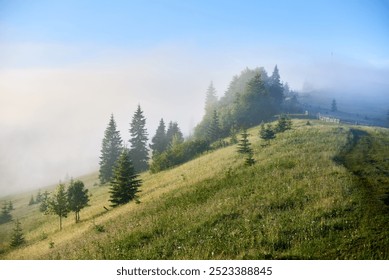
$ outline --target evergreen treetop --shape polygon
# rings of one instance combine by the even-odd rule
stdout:
[[[238,147],[238,152],[244,154],[249,153],[251,150],[251,144],[248,139],[249,135],[246,129],[243,129],[242,133],[241,134],[241,139],[239,140]]]
[[[140,172],[144,171],[148,169],[148,162],[149,158],[147,145],[148,137],[147,131],[145,127],[146,123],[146,120],[141,109],[140,105],[138,105],[137,109],[133,116],[130,126],[130,130],[131,138],[129,141],[131,144],[130,151],[130,155],[136,172]]]
[[[218,115],[216,110],[214,110],[213,113],[212,119],[209,126],[207,136],[208,141],[211,143],[216,141],[221,138],[221,132]]]
[[[152,144],[149,145],[152,150],[152,155],[155,156],[156,154],[160,154],[166,150],[168,145],[167,144],[166,127],[163,119],[161,119],[158,127],[155,134],[151,140]]]
[[[181,142],[185,141],[182,133],[179,127],[177,122],[170,122],[166,133],[167,142],[171,147],[174,138],[176,137],[176,141]]]
[[[100,161],[99,177],[101,184],[107,183],[111,180],[112,176],[112,171],[117,160],[121,152],[122,148],[122,141],[120,136],[120,132],[117,130],[116,125],[113,114],[112,114],[107,128],[106,129],[104,134],[104,138],[102,142]]]

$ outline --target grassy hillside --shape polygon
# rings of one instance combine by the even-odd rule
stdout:
[[[54,216],[43,216],[36,206],[27,206],[31,194],[15,198],[13,216],[19,218],[28,244],[12,251],[8,246],[13,223],[0,225],[1,259],[339,259],[389,259],[389,178],[389,131],[385,129],[336,125],[313,121],[311,125],[306,125],[306,120],[293,120],[293,129],[280,134],[267,146],[257,137],[259,128],[249,130],[256,165],[250,167],[244,166],[244,158],[236,152],[236,146],[227,147],[204,155],[192,161],[170,170],[151,175],[147,173],[142,174],[143,184],[140,195],[141,204],[132,203],[106,211],[103,206],[109,206],[109,186],[98,186],[98,173],[81,178],[92,193],[91,206],[81,211],[81,223],[75,224],[72,215],[65,219],[62,232],[58,230],[58,218]]]

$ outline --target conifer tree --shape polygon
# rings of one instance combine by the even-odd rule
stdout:
[[[208,88],[206,93],[205,108],[205,115],[212,114],[216,107],[218,100],[216,93],[216,90],[213,85],[213,82],[211,82]]]
[[[112,176],[113,169],[122,149],[122,141],[120,136],[120,132],[117,130],[116,125],[113,114],[112,114],[107,128],[106,129],[104,134],[104,138],[102,142],[100,161],[99,178],[101,184],[107,183],[111,180]]]
[[[276,132],[283,132],[287,130],[291,129],[292,125],[292,121],[285,115],[280,115],[276,127]]]
[[[168,145],[169,146],[171,147],[172,145],[173,139],[176,138],[176,141],[182,143],[184,140],[183,135],[179,127],[178,126],[177,122],[170,122],[166,133],[166,137]]]
[[[47,190],[42,194],[41,203],[40,201],[39,211],[45,213],[43,214],[47,214],[48,210],[49,202],[49,193]]]
[[[211,122],[208,129],[208,133],[207,138],[210,143],[217,141],[221,136],[220,137],[221,132],[218,115],[216,110],[214,110]]]
[[[337,104],[335,99],[333,99],[331,105],[331,111],[333,112],[337,112]]]
[[[158,127],[154,136],[151,141],[153,143],[149,145],[152,150],[152,152],[153,158],[156,154],[160,154],[163,152],[167,149],[167,142],[166,129],[165,124],[163,119],[161,119]]]
[[[11,241],[10,246],[13,247],[17,247],[21,245],[25,242],[24,236],[22,231],[21,224],[18,219],[15,222],[15,226],[13,230],[13,233],[11,237]]]
[[[14,210],[14,207],[12,201],[9,201],[8,206],[8,210],[10,211]]]
[[[130,157],[128,149],[124,149],[119,158],[116,166],[114,170],[114,174],[113,178],[111,182],[110,194],[110,198],[111,206],[114,207],[120,205],[125,204],[134,199],[137,200],[137,193],[139,192],[138,188],[140,187],[142,182],[138,178],[138,174],[136,173]]]
[[[281,83],[279,71],[277,65],[276,65],[271,76],[270,77],[270,84],[269,88],[270,94],[275,112],[279,111],[281,104],[282,103],[284,98],[283,94],[284,90],[282,83]]]
[[[147,131],[145,127],[146,123],[146,120],[141,109],[140,105],[138,105],[137,109],[133,116],[130,126],[130,130],[131,138],[129,141],[131,143],[130,152],[131,159],[136,172],[140,172],[144,171],[148,169],[148,160],[149,160],[147,144],[148,139],[147,136]]]
[[[239,140],[238,147],[238,152],[244,154],[249,153],[251,149],[251,144],[248,139],[249,135],[246,129],[243,129],[243,132],[241,134],[241,139]]]
[[[268,142],[266,143],[269,144],[271,140],[275,138],[275,133],[271,125],[272,124],[267,124],[266,129],[264,123],[262,123],[261,126],[259,134],[260,138]]]
[[[252,165],[256,162],[255,161],[253,157],[253,151],[251,147],[251,144],[248,139],[249,135],[246,130],[245,128],[241,134],[241,138],[238,145],[238,152],[247,156],[245,160],[245,165],[251,166]]]
[[[88,190],[89,189],[85,189],[84,184],[82,181],[78,180],[75,181],[71,180],[70,184],[67,191],[67,196],[68,200],[69,210],[75,213],[75,221],[77,224],[80,220],[80,212],[84,207],[88,206],[89,199]]]
[[[48,209],[49,213],[54,214],[59,216],[60,231],[61,229],[62,231],[62,218],[66,218],[68,213],[69,213],[69,207],[66,189],[65,190],[65,185],[60,183],[57,187],[56,191],[50,199],[49,198],[48,205]]]
[[[11,216],[9,208],[7,203],[5,202],[4,202],[1,213],[0,214],[0,224],[2,224],[8,222],[12,220],[12,216]]]

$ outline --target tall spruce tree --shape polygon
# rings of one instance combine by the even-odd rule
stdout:
[[[274,113],[280,112],[279,111],[284,98],[283,94],[284,90],[283,86],[281,82],[279,71],[277,65],[276,65],[270,78],[269,92]]]
[[[126,149],[124,149],[119,158],[116,166],[114,170],[114,174],[113,178],[111,182],[110,195],[110,201],[112,207],[127,203],[133,199],[137,200],[137,194],[139,191],[138,189],[141,185],[142,181],[138,178],[138,174],[136,173],[130,157],[129,151]]]
[[[149,160],[147,144],[148,139],[147,136],[148,136],[147,131],[145,127],[146,123],[146,120],[141,109],[140,105],[138,105],[137,109],[133,116],[130,126],[130,130],[131,138],[129,141],[131,143],[130,152],[131,159],[133,163],[136,172],[140,172],[144,171],[148,169],[148,160]]]
[[[80,220],[80,212],[84,207],[88,206],[89,199],[88,190],[89,189],[85,189],[84,184],[82,181],[78,180],[75,181],[71,180],[70,184],[67,191],[69,210],[75,213],[75,221],[77,224]]]
[[[216,107],[218,100],[216,93],[216,90],[213,85],[213,82],[211,82],[206,92],[205,109],[205,115],[211,115],[216,108]]]
[[[60,216],[59,217],[59,222],[60,230],[62,230],[62,218],[66,218],[68,213],[69,213],[69,207],[66,189],[64,184],[59,184],[57,187],[56,191],[53,195],[49,200],[48,205],[48,209],[49,213]]]
[[[157,154],[161,154],[163,152],[167,149],[167,144],[166,127],[163,119],[161,119],[158,127],[155,134],[151,141],[153,143],[148,146],[152,149],[152,153],[153,157]]]
[[[122,141],[120,136],[120,132],[117,130],[116,125],[113,114],[112,114],[107,128],[106,129],[104,134],[104,138],[102,142],[100,161],[99,179],[101,184],[107,183],[111,180],[112,176],[113,169],[118,158],[122,150]]]
[[[182,143],[184,140],[183,135],[179,127],[177,122],[170,122],[166,133],[166,137],[168,145],[169,146],[171,146],[173,141],[174,138],[176,142],[178,142]]]
[[[219,118],[216,110],[214,110],[213,115],[211,121],[209,125],[207,136],[207,140],[211,143],[217,141],[221,136],[221,131],[219,122]]]

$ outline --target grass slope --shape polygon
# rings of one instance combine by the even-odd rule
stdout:
[[[293,130],[280,134],[267,146],[257,137],[259,128],[249,130],[256,165],[250,167],[244,166],[244,158],[236,152],[236,146],[227,147],[207,154],[173,169],[152,175],[146,173],[142,174],[143,184],[140,195],[141,204],[132,203],[107,211],[102,206],[108,206],[109,186],[97,186],[98,177],[96,173],[82,178],[93,195],[90,202],[91,206],[81,211],[81,223],[75,225],[72,216],[65,220],[63,231],[58,231],[58,219],[54,216],[43,216],[35,206],[27,206],[30,195],[18,198],[14,205],[17,209],[12,213],[22,224],[27,242],[25,246],[12,250],[8,249],[13,223],[0,225],[0,234],[3,259],[389,259],[389,216],[388,207],[389,187],[388,183],[389,157],[388,145],[389,131],[384,129],[326,124],[314,120],[309,127],[304,120],[293,120]]]

